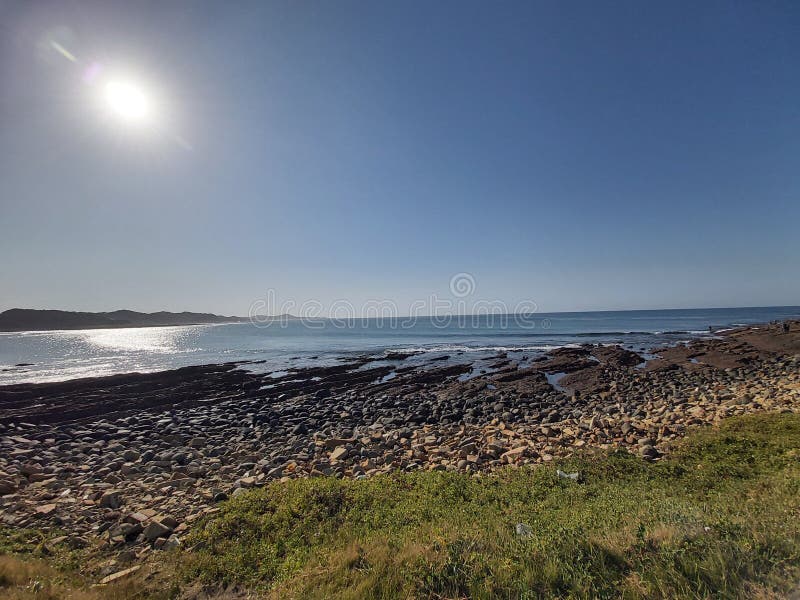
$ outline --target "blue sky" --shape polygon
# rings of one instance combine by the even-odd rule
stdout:
[[[81,310],[204,310],[241,315],[271,287],[282,301],[394,300],[402,307],[435,294],[446,297],[453,273],[470,272],[477,283],[473,300],[534,301],[543,311],[800,304],[800,4],[793,2],[435,2],[2,2],[0,8],[0,310],[16,306]],[[87,66],[101,64],[101,77],[130,73],[157,102],[157,122],[134,131],[97,114],[97,86],[83,81]],[[53,50],[53,39],[77,59],[73,62]]]

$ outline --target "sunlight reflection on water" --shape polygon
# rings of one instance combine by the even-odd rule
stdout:
[[[110,349],[127,352],[138,352],[142,351],[164,353],[185,352],[194,350],[185,346],[189,338],[197,335],[197,328],[175,327],[146,327],[142,328],[108,329],[88,330],[81,331],[80,334],[89,345],[99,348]]]

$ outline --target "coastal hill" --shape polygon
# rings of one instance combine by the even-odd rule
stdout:
[[[245,322],[247,319],[243,317],[229,317],[208,313],[199,313],[187,312],[175,313],[162,311],[153,313],[145,313],[128,310],[120,310],[109,312],[76,312],[57,310],[43,310],[14,308],[0,313],[0,331],[37,331],[71,329],[112,328],[191,325],[196,324]]]

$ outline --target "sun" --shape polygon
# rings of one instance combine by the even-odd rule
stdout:
[[[124,121],[132,123],[144,123],[151,117],[151,102],[144,90],[133,82],[121,80],[112,80],[105,84],[103,90],[106,106],[112,114]]]

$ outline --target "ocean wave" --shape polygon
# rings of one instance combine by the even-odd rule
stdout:
[[[449,338],[482,337],[527,338],[581,338],[618,336],[650,336],[659,335],[666,332],[658,331],[606,331],[572,332],[553,330],[539,332],[529,331],[510,331],[503,329],[477,329],[466,328],[455,331],[449,330],[438,330],[430,333],[430,337]],[[705,333],[705,331],[698,331],[698,333]]]
[[[707,334],[710,332],[707,330],[673,330],[671,331],[658,332],[664,335],[698,335]]]
[[[654,331],[612,331],[610,332],[584,332],[572,334],[563,334],[572,337],[589,337],[612,336],[637,335],[638,336],[649,336],[656,335],[660,332]]]
[[[427,347],[392,348],[390,352],[403,353],[431,353],[454,352],[488,352],[492,351],[501,352],[534,351],[548,351],[565,347],[570,347],[577,348],[581,344],[571,343],[554,345],[546,344],[531,346],[503,346],[499,345],[489,346],[442,345]]]

